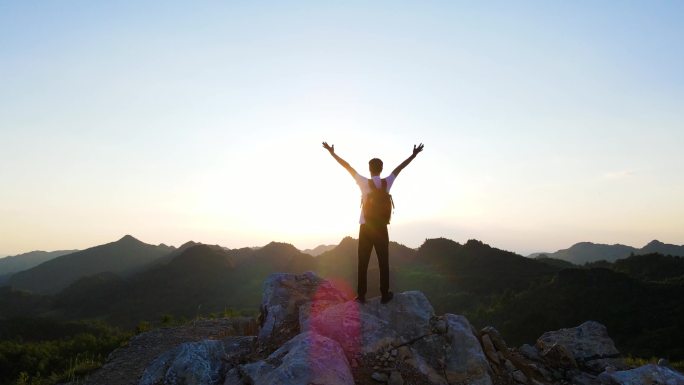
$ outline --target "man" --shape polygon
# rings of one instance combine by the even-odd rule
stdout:
[[[423,149],[423,144],[414,147],[411,155],[392,171],[390,175],[383,179],[379,178],[383,168],[382,160],[375,158],[369,161],[370,180],[360,175],[344,160],[335,153],[334,145],[330,146],[327,142],[323,142],[323,147],[328,150],[332,157],[351,174],[362,191],[362,197],[363,207],[360,218],[360,224],[358,249],[357,302],[364,303],[367,290],[367,270],[372,250],[375,246],[380,272],[380,288],[382,296],[381,301],[384,304],[392,300],[394,294],[389,289],[389,275],[388,246],[389,242],[387,226],[389,222],[389,212],[383,220],[378,218],[374,214],[372,218],[365,218],[371,215],[368,207],[372,199],[379,194],[391,198],[388,193],[394,181],[399,174]]]

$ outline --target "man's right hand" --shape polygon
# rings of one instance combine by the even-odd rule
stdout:
[[[413,156],[415,156],[423,150],[424,146],[421,142],[419,146],[414,145],[413,152]]]
[[[327,150],[332,154],[334,153],[334,145],[330,146],[327,142],[323,142],[323,147]]]

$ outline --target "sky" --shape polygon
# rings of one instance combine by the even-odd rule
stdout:
[[[189,240],[234,247],[263,245],[275,239],[302,248],[338,243],[344,236],[357,236],[360,193],[352,178],[321,147],[322,140],[335,145],[336,152],[367,177],[367,160],[377,156],[385,162],[385,175],[410,155],[414,144],[425,143],[425,149],[398,177],[391,191],[396,205],[390,230],[391,239],[416,248],[427,238],[446,237],[462,243],[472,238],[521,254],[562,249],[581,241],[642,246],[652,239],[684,244],[684,23],[684,3],[676,1],[535,2],[405,1],[286,2],[236,1],[153,2],[141,1],[0,1],[0,256],[35,250],[80,249],[113,241],[128,233],[145,242],[179,245]]]

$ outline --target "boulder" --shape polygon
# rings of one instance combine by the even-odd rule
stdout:
[[[492,385],[491,369],[480,344],[468,320],[460,315],[447,314],[439,319],[445,322],[446,330],[444,334],[433,334],[417,340],[411,344],[412,357],[406,362],[425,377],[429,384],[457,384]],[[432,322],[437,324],[438,320]]]
[[[524,357],[530,360],[536,361],[540,361],[541,357],[538,350],[534,347],[528,344],[523,344],[518,350]]]
[[[423,293],[418,291],[410,291],[402,293],[395,294],[394,299],[386,304],[381,304],[379,296],[369,300],[364,304],[360,304],[354,301],[350,301],[329,307],[316,314],[312,315],[307,324],[302,326],[317,333],[331,338],[339,343],[350,358],[358,354],[376,353],[387,347],[394,347],[408,343],[431,333],[430,320],[434,315],[434,311],[431,305]]]
[[[220,383],[225,372],[230,369],[231,360],[249,354],[252,348],[255,337],[231,337],[223,340],[206,340],[189,343],[184,343],[164,353],[158,357],[147,367],[139,381],[139,385],[215,385]]]
[[[664,366],[659,366],[650,364],[633,369],[621,371],[606,371],[600,374],[599,378],[603,383],[621,385],[684,385],[684,375]]]
[[[404,385],[404,381],[402,376],[401,376],[400,372],[396,371],[392,371],[390,374],[388,382],[389,385]]]
[[[603,385],[600,380],[596,377],[584,372],[577,372],[568,377],[572,378],[570,382],[572,385]]]
[[[376,372],[374,372],[371,376],[372,379],[378,382],[383,383],[387,383],[389,379],[388,375],[384,373]]]
[[[311,271],[300,275],[280,273],[272,274],[265,280],[261,305],[260,326],[258,337],[259,346],[267,350],[271,350],[300,333],[300,309],[304,304],[306,311],[304,316],[308,318],[308,312],[319,312],[322,308],[349,300],[346,296],[329,282],[317,276]]]
[[[416,341],[410,346],[410,356],[404,361],[423,376],[426,383],[432,385],[448,385],[446,378],[444,376],[444,370],[446,358],[446,351],[449,347],[444,335],[434,335],[427,336]]]
[[[572,353],[574,358],[581,361],[592,359],[615,357],[619,355],[619,351],[616,349],[613,340],[609,337],[606,326],[594,321],[588,321],[576,327],[557,330],[544,333],[537,341],[536,345],[539,350],[543,351],[555,344],[561,344]]]
[[[508,351],[508,347],[502,336],[500,334],[498,330],[491,326],[487,326],[482,329],[480,334],[484,336],[484,335],[488,335],[494,346],[495,346],[496,350],[504,352]]]
[[[486,334],[484,334],[481,339],[483,349],[486,355],[489,359],[491,361],[497,365],[502,364],[497,354],[496,350],[490,337]]]
[[[556,368],[570,369],[579,367],[571,351],[568,350],[565,345],[556,343],[548,347],[542,352],[542,356],[545,363],[550,366]]]
[[[445,318],[447,323],[447,332],[445,336],[449,346],[446,353],[445,368],[446,378],[449,384],[455,384],[466,383],[470,385],[491,385],[492,381],[490,377],[491,369],[480,344],[474,333],[474,329],[466,318],[460,315],[449,314],[445,314]]]
[[[566,367],[579,366],[594,372],[599,372],[603,369],[604,361],[597,362],[594,366],[591,361],[618,357],[619,353],[614,344],[613,340],[609,337],[605,326],[595,321],[588,321],[576,327],[557,330],[544,333],[536,342],[536,346],[541,352],[542,357],[558,361],[551,363]]]
[[[333,340],[312,332],[305,332],[298,335],[286,343],[263,360],[241,366],[239,370],[243,377],[243,381],[250,384],[271,385],[279,385],[283,384],[296,385],[321,384],[332,385],[353,385],[354,381],[349,365],[339,344]]]

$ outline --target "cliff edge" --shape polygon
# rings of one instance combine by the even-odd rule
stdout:
[[[631,369],[626,367],[605,327],[598,322],[588,321],[576,327],[544,333],[533,345],[511,348],[493,326],[477,331],[464,316],[453,314],[436,315],[430,302],[421,291],[398,292],[389,304],[381,304],[378,297],[361,304],[353,301],[328,281],[309,272],[302,274],[273,274],[265,280],[257,336],[211,336],[207,339],[182,342],[146,361],[138,372],[131,372],[127,382],[148,385],[200,384],[204,385],[293,384],[350,385],[354,384],[501,385],[530,384],[626,385],[643,384],[684,385],[684,376],[665,365],[648,365]],[[100,385],[111,383],[105,376],[96,374]],[[102,369],[117,370],[111,361]],[[119,351],[112,354],[120,360],[125,354]],[[135,349],[134,339],[129,346],[123,349]]]

